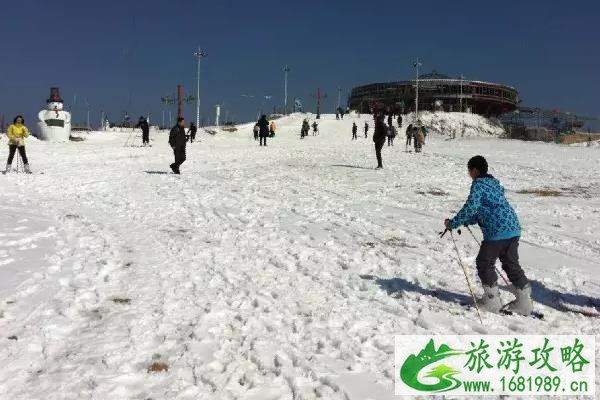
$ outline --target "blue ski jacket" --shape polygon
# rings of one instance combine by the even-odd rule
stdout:
[[[490,241],[508,239],[521,236],[521,227],[516,213],[506,199],[503,187],[497,179],[490,175],[482,175],[473,181],[468,199],[463,207],[451,221],[452,230],[464,225],[469,225],[478,224],[481,228],[485,240]]]

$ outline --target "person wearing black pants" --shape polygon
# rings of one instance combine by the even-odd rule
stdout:
[[[149,144],[149,125],[147,121],[144,117],[140,117],[140,118],[137,125],[136,124],[136,128],[141,128],[142,132],[142,145],[145,145],[144,146]]]
[[[412,145],[413,131],[413,125],[411,124],[407,127],[406,132],[406,146],[407,148]]]
[[[185,130],[184,121],[184,117],[178,117],[177,121],[177,125],[172,128],[170,132],[169,139],[169,144],[173,149],[175,161],[170,166],[174,174],[180,174],[180,167],[186,159],[186,146],[187,140]]]
[[[266,115],[263,114],[257,123],[257,124],[259,128],[259,145],[262,146],[264,142],[264,146],[267,146],[267,138],[269,135],[269,123],[267,119]]]
[[[12,164],[15,154],[18,148],[19,155],[20,155],[24,165],[28,165],[28,160],[26,154],[25,146],[9,145],[9,153],[8,157],[7,164]]]
[[[193,143],[195,139],[197,131],[197,128],[193,122],[191,122],[189,127],[188,134],[189,132],[190,143]]]
[[[357,127],[356,123],[353,122],[352,131],[353,137],[352,135],[352,140],[357,140]]]
[[[11,165],[17,150],[17,148],[23,161],[23,168],[26,173],[31,173],[25,149],[25,138],[29,136],[29,132],[27,128],[24,124],[24,118],[19,114],[14,120],[12,124],[8,127],[7,132],[9,151],[9,155],[7,161],[6,168],[4,172],[5,174],[11,171]]]
[[[532,290],[530,283],[519,263],[518,247],[521,234],[521,226],[517,214],[506,198],[504,188],[498,180],[488,173],[488,164],[484,157],[477,155],[469,160],[467,166],[472,183],[469,195],[464,205],[454,218],[445,220],[444,223],[447,230],[457,229],[461,226],[479,224],[483,234],[483,240],[476,261],[476,266],[483,288],[484,296],[478,300],[479,307],[487,311],[499,313],[503,310],[529,316],[533,310],[533,303],[531,298]],[[513,287],[512,293],[516,296],[515,300],[507,304],[503,303],[497,283],[498,276],[496,271],[495,264],[498,257]]]
[[[378,164],[377,169],[382,169],[383,167],[382,160],[381,151],[386,141],[387,131],[386,127],[384,123],[384,119],[383,115],[375,115],[375,125],[373,137],[373,140],[375,147],[377,162]]]

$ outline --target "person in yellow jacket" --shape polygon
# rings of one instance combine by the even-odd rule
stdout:
[[[27,128],[24,124],[24,118],[19,114],[8,128],[7,133],[9,149],[9,153],[6,168],[4,172],[5,174],[11,170],[11,165],[17,150],[17,148],[23,161],[25,173],[31,173],[25,149],[25,138],[29,136],[29,132]]]
[[[274,137],[276,132],[276,125],[274,121],[273,120],[270,124],[269,130],[270,132],[270,137]]]

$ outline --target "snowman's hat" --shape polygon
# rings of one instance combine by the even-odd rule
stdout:
[[[61,97],[60,98],[59,88],[57,87],[53,87],[51,88],[50,89],[50,95],[48,101],[47,99],[47,103],[55,102],[62,103],[63,101]]]

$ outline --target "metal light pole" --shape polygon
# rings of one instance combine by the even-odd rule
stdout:
[[[90,129],[90,105],[86,97],[85,102],[87,110],[87,119],[86,117],[87,124],[87,128]]]
[[[288,74],[290,71],[290,69],[288,65],[286,65],[283,70],[284,72],[285,79],[284,90],[284,114],[287,115],[287,108],[288,88]]]
[[[196,116],[196,126],[199,126],[200,116],[200,75],[201,59],[206,56],[205,52],[201,51],[200,47],[199,47],[197,52],[194,53],[194,55],[197,59],[197,94],[196,101],[197,105],[196,110],[197,115]]]
[[[416,88],[415,109],[415,118],[417,122],[419,120],[418,116],[419,96],[419,68],[422,64],[420,63],[418,57],[417,60],[413,65],[416,69]]]
[[[460,77],[460,112],[463,112],[463,81],[465,77],[461,74]]]

